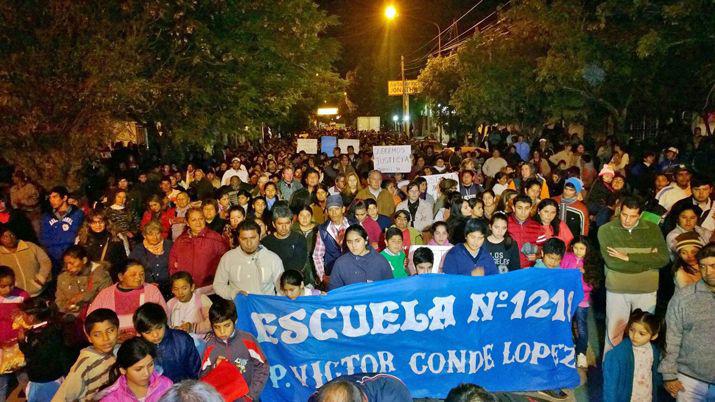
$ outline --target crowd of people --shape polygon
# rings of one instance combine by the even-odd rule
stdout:
[[[712,206],[712,183],[672,146],[633,153],[610,136],[597,146],[587,146],[577,134],[551,138],[499,132],[470,144],[443,147],[432,140],[414,141],[398,133],[340,132],[336,136],[360,139],[360,147],[314,155],[296,151],[296,137],[269,138],[193,158],[181,166],[158,162],[136,147],[117,147],[100,164],[107,176],[89,177],[82,191],[70,192],[63,184],[45,190],[18,168],[0,197],[0,342],[3,346],[0,402],[16,383],[27,383],[26,396],[29,401],[120,400],[176,400],[182,392],[218,392],[226,400],[257,401],[268,379],[270,364],[253,335],[236,329],[237,314],[233,301],[238,294],[280,295],[290,298],[322,294],[347,285],[427,274],[485,276],[532,268],[581,270],[584,294],[573,320],[577,367],[585,370],[589,364],[589,317],[592,295],[605,292],[604,398],[608,401],[651,401],[665,391],[679,401],[715,401],[715,243],[715,210]],[[365,376],[338,378],[312,397],[322,401],[336,391],[373,401],[409,399],[409,391],[394,377],[375,375],[376,391],[366,391]],[[382,172],[374,168],[371,145],[412,144],[413,160],[411,172]],[[458,180],[442,179],[433,193],[425,176],[456,171]],[[479,387],[463,385],[453,395],[488,395]],[[550,399],[566,398],[563,390],[533,390]]]

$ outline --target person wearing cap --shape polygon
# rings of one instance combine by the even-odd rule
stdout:
[[[679,150],[675,147],[671,146],[666,149],[664,153],[664,159],[658,164],[657,169],[658,171],[663,172],[669,170],[678,165],[677,156],[678,158]]]
[[[245,166],[241,162],[240,158],[234,157],[231,161],[231,168],[225,171],[222,177],[221,181],[221,185],[230,185],[230,178],[234,176],[238,176],[243,183],[247,183],[249,179],[247,170]]]
[[[698,215],[694,205],[689,205],[680,209],[676,218],[677,220],[675,228],[668,232],[666,238],[666,242],[669,246],[669,250],[673,253],[673,258],[678,254],[676,249],[678,236],[684,233],[693,232],[697,234],[703,243],[707,243],[712,236],[712,232],[698,225]]]
[[[713,187],[712,183],[707,177],[697,174],[692,177],[690,184],[692,196],[683,199],[675,203],[672,207],[663,225],[665,232],[672,230],[675,226],[677,218],[681,210],[689,206],[693,206],[698,217],[698,225],[712,232],[715,232],[715,210],[713,210],[713,202],[711,198]]]
[[[581,195],[584,186],[582,181],[574,176],[565,180],[564,185],[563,193],[552,198],[559,204],[559,217],[561,221],[566,223],[574,236],[581,234],[588,237],[590,222],[588,208],[582,200]]]
[[[359,190],[354,198],[360,200],[372,199],[376,201],[379,214],[391,217],[395,210],[395,204],[392,196],[387,188],[382,188],[382,173],[378,170],[371,170],[368,175],[368,186]]]
[[[675,249],[677,257],[673,265],[673,270],[674,282],[678,289],[694,284],[701,280],[702,276],[698,267],[696,255],[707,243],[703,241],[701,237],[695,232],[687,232],[679,234],[674,240],[676,241]]]
[[[673,205],[680,200],[690,197],[692,193],[690,183],[692,176],[691,171],[684,165],[678,165],[674,172],[674,181],[657,193],[655,197],[659,204],[668,211],[670,211]]]
[[[607,208],[607,203],[609,196],[613,193],[612,182],[615,175],[615,172],[611,166],[607,164],[605,164],[599,173],[599,177],[594,183],[587,197],[586,202],[590,215],[595,216],[604,208]]]
[[[345,232],[350,225],[357,223],[348,219],[345,215],[345,209],[341,195],[331,195],[327,199],[326,205],[329,219],[318,227],[318,232],[316,238],[316,244],[313,253],[313,259],[318,280],[327,286],[335,261],[345,252]]]
[[[488,177],[493,179],[496,174],[508,165],[507,161],[501,157],[501,151],[495,147],[492,151],[492,156],[486,160],[482,166],[482,172]]]

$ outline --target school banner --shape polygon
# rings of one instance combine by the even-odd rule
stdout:
[[[374,168],[384,173],[395,173],[397,172],[408,173],[412,170],[411,153],[412,153],[410,145],[399,145],[395,146],[373,146],[373,156]]]
[[[353,285],[337,289],[324,296],[300,297],[294,301],[282,296],[238,295],[235,301],[238,311],[238,327],[256,335],[270,365],[270,378],[260,398],[269,401],[305,401],[314,390],[336,376],[364,372],[382,372],[397,376],[405,382],[415,397],[445,397],[451,388],[461,383],[474,383],[493,391],[523,391],[575,387],[580,383],[575,366],[571,318],[583,296],[579,270],[553,270],[533,268],[487,277],[430,274],[379,282]]]

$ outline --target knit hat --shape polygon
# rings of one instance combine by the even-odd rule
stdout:
[[[583,182],[579,179],[575,177],[571,177],[567,179],[566,178],[564,185],[570,185],[575,189],[577,193],[580,193],[583,189]]]
[[[615,173],[613,169],[610,165],[606,164],[605,164],[601,170],[599,174],[599,176],[602,176],[608,174],[614,175]]]
[[[675,153],[676,154],[680,153],[679,152],[679,151],[676,147],[672,147],[672,146],[668,148],[665,150],[668,151]]]
[[[338,207],[342,208],[344,206],[342,198],[339,194],[333,194],[335,195],[330,195],[327,199],[327,205],[326,209],[328,209],[332,207]]]
[[[704,247],[704,244],[700,238],[698,233],[694,231],[689,231],[691,232],[686,232],[682,233],[675,238],[676,244],[676,251],[678,252],[682,249],[688,246],[694,246],[700,249]]]

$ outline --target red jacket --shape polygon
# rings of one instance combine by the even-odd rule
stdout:
[[[537,240],[543,231],[541,225],[534,220],[530,218],[523,223],[519,223],[512,213],[508,218],[508,233],[517,244],[520,251],[519,255],[520,259],[520,265],[522,268],[534,266],[535,261],[529,261],[525,254],[521,252],[522,246],[526,243],[530,243],[535,246],[537,245]]]
[[[197,287],[201,287],[211,285],[219,262],[224,253],[229,250],[224,238],[219,234],[205,227],[197,236],[190,236],[190,229],[180,235],[174,242],[169,254],[169,275],[179,271],[185,271],[191,274],[194,281]]]
[[[168,238],[171,226],[171,220],[176,216],[174,208],[169,208],[159,213],[159,221],[162,227],[162,235],[164,239]],[[147,210],[144,213],[140,223],[140,229],[144,230],[144,228],[151,220],[155,218],[151,211]]]

